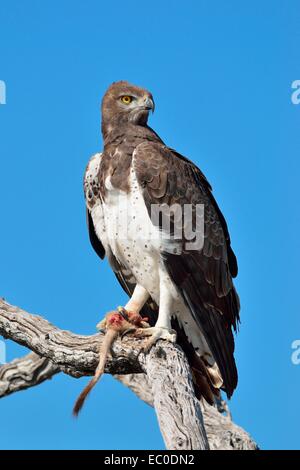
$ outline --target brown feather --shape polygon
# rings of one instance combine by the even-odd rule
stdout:
[[[204,204],[204,244],[203,249],[193,252],[186,251],[184,239],[179,256],[162,253],[162,259],[169,274],[199,327],[203,333],[220,370],[226,392],[230,397],[237,383],[237,373],[234,358],[234,341],[232,329],[236,330],[239,319],[239,300],[231,279],[237,275],[237,261],[230,245],[230,238],[226,222],[212,194],[210,185],[200,169],[184,156],[165,146],[162,140],[147,124],[148,113],[143,112],[133,115],[120,109],[119,98],[121,94],[141,96],[152,96],[148,91],[123,81],[112,84],[104,96],[102,104],[102,130],[104,141],[104,148],[96,185],[91,186],[91,194],[99,193],[98,197],[105,201],[106,194],[105,181],[108,176],[114,187],[126,191],[130,191],[129,178],[132,166],[143,191],[144,200],[150,216],[152,204],[184,205],[189,204],[194,208],[199,204]],[[220,385],[220,378],[207,364],[195,361],[196,352],[186,347],[186,353],[193,370],[198,388],[209,400],[216,391],[215,385]],[[128,278],[121,266],[116,263],[115,272],[119,281],[129,295],[134,290],[134,281]],[[177,216],[172,216],[171,226],[174,230],[179,222]],[[100,256],[103,252],[100,246],[94,243],[94,247]],[[156,312],[157,306],[148,305],[149,310]],[[94,386],[93,379],[89,391]]]

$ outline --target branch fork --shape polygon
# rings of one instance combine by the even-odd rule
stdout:
[[[191,373],[186,357],[179,346],[163,340],[157,342],[147,355],[142,352],[144,341],[132,336],[126,336],[121,340],[117,338],[112,348],[112,354],[108,356],[104,371],[113,375],[144,401],[155,408],[160,428],[167,448],[173,450],[212,449],[257,449],[256,445],[247,433],[232,422],[230,417],[222,415],[216,408],[199,402],[194,395]],[[37,385],[58,373],[62,372],[76,378],[94,374],[99,361],[98,352],[104,338],[103,332],[88,336],[83,336],[59,329],[40,316],[32,315],[0,298],[0,335],[27,347],[32,351],[27,356],[0,367],[0,398],[15,392]]]

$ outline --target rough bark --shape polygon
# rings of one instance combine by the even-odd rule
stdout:
[[[39,384],[46,380],[50,379],[54,375],[60,371],[59,367],[53,364],[49,359],[41,357],[35,353],[32,352],[22,358],[13,360],[13,361],[0,367],[0,398],[10,394]]]
[[[247,432],[233,422],[226,402],[217,403],[215,407],[209,405],[204,401],[200,401],[206,432],[211,450],[257,450],[258,446],[253,440]],[[114,377],[134,392],[139,398],[152,407],[154,406],[152,390],[146,374],[129,374],[127,375],[115,375]]]
[[[122,341],[116,341],[113,348],[113,354],[107,361],[105,372],[113,374],[143,400],[155,408],[167,449],[203,449],[208,447],[207,436],[212,449],[256,449],[256,445],[245,431],[233,424],[229,417],[223,416],[216,408],[200,405],[194,396],[191,375],[185,355],[179,347],[163,341],[158,342],[148,355],[140,354],[143,344],[143,340],[127,337]],[[0,335],[10,339],[29,348],[34,352],[1,367],[0,372],[0,397],[38,384],[61,371],[75,377],[93,374],[98,361],[97,350],[103,337],[101,333],[90,336],[80,336],[67,331],[62,331],[41,317],[29,314],[23,310],[0,299]],[[205,428],[203,424],[202,412],[204,416]]]
[[[144,356],[145,368],[153,396],[153,402],[162,434],[167,448],[173,450],[186,450],[193,449],[204,450],[209,448],[199,401],[195,397],[190,369],[186,357],[183,352],[178,346],[168,342],[159,342],[153,347],[148,355]]]

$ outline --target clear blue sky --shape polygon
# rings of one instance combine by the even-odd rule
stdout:
[[[291,342],[300,338],[299,299],[299,183],[300,106],[291,104],[291,83],[300,77],[299,47],[300,39],[300,6],[298,1],[258,0],[243,2],[236,0],[152,2],[128,1],[69,0],[33,1],[0,0],[0,77],[7,85],[7,105],[0,105],[0,189],[1,243],[0,296],[32,312],[39,313],[60,327],[84,334],[91,334],[103,314],[126,300],[106,261],[101,263],[90,247],[86,231],[82,183],[84,169],[90,155],[101,149],[99,102],[111,81],[126,79],[151,90],[156,100],[156,111],[150,123],[168,144],[196,162],[207,176],[228,222],[240,269],[237,285],[242,304],[240,333],[237,338],[236,355],[239,372],[239,386],[230,404],[234,420],[250,432],[262,448],[299,448],[299,405],[300,367],[291,363]],[[77,422],[71,418],[72,403],[86,382],[61,375],[39,386],[0,400],[0,448],[53,448],[159,449],[163,446],[153,410],[108,376],[100,383]],[[25,349],[7,342],[7,361],[24,354]]]

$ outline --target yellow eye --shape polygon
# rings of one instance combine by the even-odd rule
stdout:
[[[121,100],[124,104],[129,105],[132,101],[132,97],[128,95],[124,95],[126,96],[122,96],[121,99]]]

